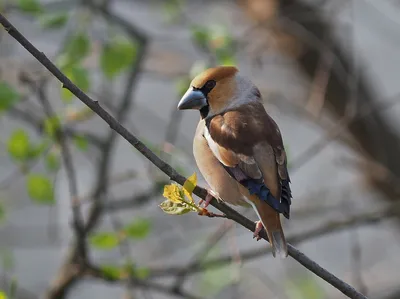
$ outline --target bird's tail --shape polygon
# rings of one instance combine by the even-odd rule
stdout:
[[[272,251],[274,258],[278,254],[282,258],[286,258],[288,254],[287,244],[281,224],[280,217],[279,213],[277,212],[271,207],[266,203],[256,198],[252,198],[253,205],[267,233],[270,243],[272,247]],[[252,197],[257,197],[252,195]]]

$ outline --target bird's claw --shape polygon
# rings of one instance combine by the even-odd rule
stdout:
[[[259,235],[259,234],[263,228],[263,225],[261,221],[256,221],[255,224],[256,222],[256,226],[253,236],[253,238],[257,238],[256,240],[258,241],[262,238]]]
[[[217,194],[213,191],[211,189],[207,189],[207,195],[205,199],[206,200],[201,199],[199,202],[199,204],[200,208],[204,201],[204,204],[203,208],[207,208],[209,204],[213,197],[218,198]]]

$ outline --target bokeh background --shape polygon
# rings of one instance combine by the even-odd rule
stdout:
[[[235,65],[253,80],[261,90],[267,110],[280,127],[288,153],[293,194],[292,217],[283,223],[289,241],[318,263],[371,298],[400,299],[399,252],[400,121],[398,70],[400,66],[400,4],[395,0],[244,0],[240,1],[184,0],[133,0],[75,1],[1,0],[0,10],[33,44],[47,55],[75,83],[115,117],[150,148],[187,177],[196,171],[201,187],[205,185],[192,157],[192,139],[199,117],[197,112],[176,112],[177,103],[193,76],[206,67],[218,64]],[[0,30],[0,248],[0,289],[10,298],[151,298],[280,298],[285,299],[344,298],[343,294],[308,271],[291,258],[282,261],[271,256],[267,242],[253,240],[250,232],[228,220],[196,216],[196,212],[178,216],[165,214],[158,206],[163,200],[163,186],[170,183],[166,177],[71,94],[5,31]],[[90,260],[105,275],[81,272],[76,265],[69,182],[62,160],[57,130],[63,128],[72,157],[82,215],[85,220]],[[253,210],[237,208],[247,217],[256,220]],[[141,280],[128,282],[129,275]],[[52,110],[45,109],[49,102]]]

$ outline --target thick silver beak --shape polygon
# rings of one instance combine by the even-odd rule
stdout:
[[[207,101],[204,95],[201,91],[197,90],[195,90],[191,87],[190,87],[183,96],[179,102],[177,107],[179,110],[194,109],[200,109],[205,106],[207,105]]]

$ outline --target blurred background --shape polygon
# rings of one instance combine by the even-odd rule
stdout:
[[[371,298],[400,299],[399,253],[400,187],[400,89],[398,81],[400,34],[400,6],[397,0],[243,0],[239,1],[195,0],[86,0],[78,1],[0,0],[0,10],[39,50],[44,52],[70,79],[114,116],[150,148],[187,177],[196,171],[201,187],[205,185],[192,156],[192,139],[199,117],[198,112],[178,112],[176,106],[192,77],[205,68],[219,64],[235,65],[259,87],[267,110],[279,125],[288,153],[293,195],[291,219],[283,223],[289,241],[318,263]],[[163,200],[163,187],[171,182],[164,175],[69,92],[17,42],[1,29],[0,34],[0,267],[0,298],[105,298],[274,298],[285,299],[344,298],[343,294],[289,258],[283,261],[273,258],[265,241],[256,242],[248,230],[226,219],[201,217],[193,213],[178,216],[165,214],[158,206]],[[85,226],[83,234],[93,272],[79,268],[80,241],[75,238],[79,233],[72,221],[71,199],[78,203]],[[62,163],[62,144],[68,146],[72,162]],[[251,209],[236,208],[252,220],[258,219]]]

